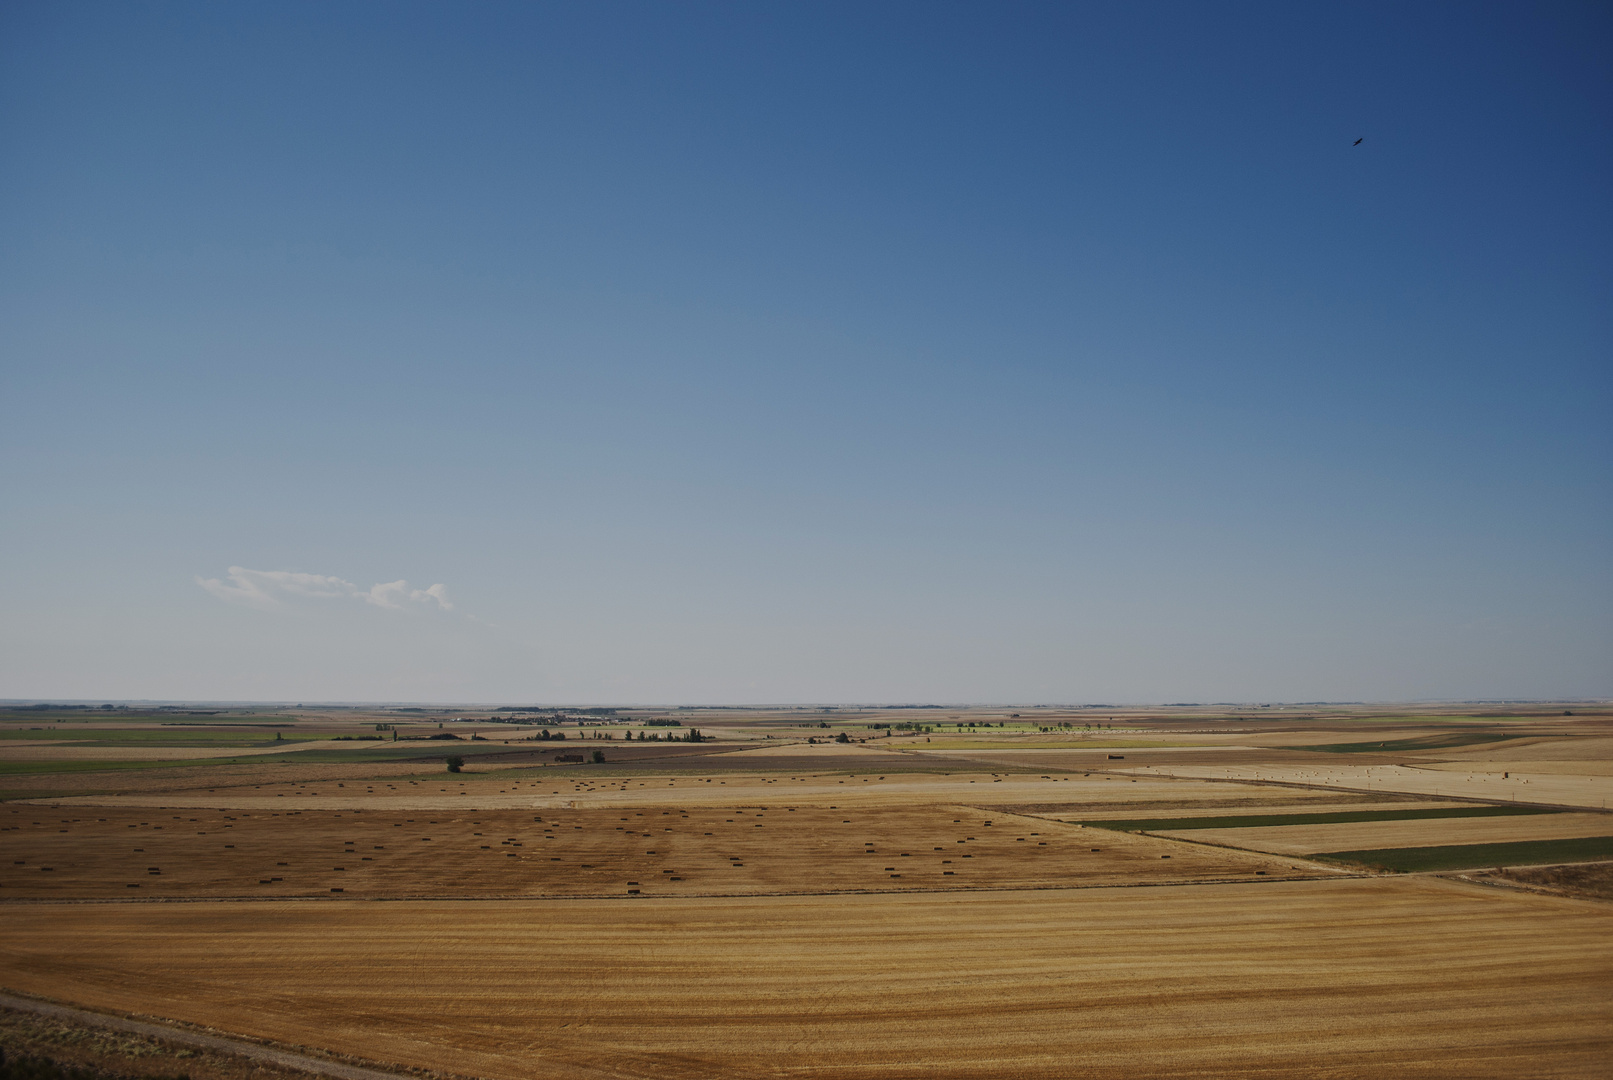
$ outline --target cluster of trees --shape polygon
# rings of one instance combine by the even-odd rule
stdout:
[[[845,732],[843,731],[836,734],[832,741],[836,743],[846,744],[856,741],[867,741],[865,740],[854,740]],[[809,745],[818,745],[819,739],[815,737],[809,737],[807,741]]]
[[[695,743],[711,738],[703,735],[697,728],[691,728],[681,736],[675,736],[670,733],[663,735],[640,732],[638,736],[639,741],[683,741]],[[627,741],[632,741],[634,737],[630,730],[626,735]]]

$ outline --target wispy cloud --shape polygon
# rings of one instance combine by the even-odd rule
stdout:
[[[447,600],[446,586],[440,583],[423,590],[410,588],[404,579],[393,582],[373,585],[365,596],[366,601],[381,607],[398,608],[404,606],[400,601],[410,601],[418,603],[427,603],[433,601],[443,609],[450,609],[453,605]]]
[[[367,590],[338,577],[289,571],[263,571],[231,566],[225,579],[195,577],[196,582],[214,596],[225,601],[266,609],[278,607],[286,596],[328,599],[357,599],[378,607],[399,610],[411,604],[434,605],[443,610],[452,610],[445,584],[438,583],[424,589],[411,588],[406,580],[375,584]]]

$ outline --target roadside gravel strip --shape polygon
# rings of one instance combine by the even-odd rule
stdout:
[[[414,1080],[399,1074],[353,1066],[279,1050],[249,1042],[192,1032],[183,1029],[132,1020],[0,993],[0,1005],[10,1008],[68,1021],[157,1038],[177,1044],[237,1055],[287,1068],[345,1080]]]

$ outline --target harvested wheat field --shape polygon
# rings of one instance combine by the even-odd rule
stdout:
[[[386,1062],[489,1077],[708,1076],[961,1077],[1316,1076],[1417,1076],[1598,1075],[1613,1052],[1613,910],[1598,904],[1416,879],[1306,882],[951,895],[382,904],[266,902],[12,907],[0,932],[0,975],[8,986],[109,1010],[152,1013],[291,1044],[313,1044]]]
[[[250,781],[204,787],[171,785],[166,790],[50,797],[48,805],[207,808],[280,811],[316,809],[354,810],[418,809],[457,807],[546,810],[646,805],[733,806],[772,802],[829,806],[906,806],[962,800],[997,805],[1071,805],[1134,804],[1146,808],[1173,805],[1288,803],[1313,798],[1339,801],[1340,795],[1168,778],[1139,778],[1097,773],[1015,773],[912,771],[911,756],[884,752],[875,766],[861,758],[855,771],[820,773],[821,759],[794,763],[797,769],[766,773],[671,776],[575,767],[477,772],[418,779],[419,765],[413,775],[388,775],[372,779],[332,776],[277,783],[272,769]]]
[[[437,813],[297,810],[284,813],[190,810],[179,813],[112,807],[55,809],[13,806],[0,810],[0,895],[8,898],[296,896],[422,897],[684,895],[1102,886],[1322,874],[1333,872],[1263,855],[1089,829],[1057,821],[958,806],[824,808],[767,803],[743,807],[657,807],[521,812],[443,808]]]

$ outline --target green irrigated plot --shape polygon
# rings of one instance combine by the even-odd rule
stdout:
[[[1478,732],[1455,732],[1447,734],[1433,735],[1394,740],[1313,745],[1299,745],[1281,748],[1291,750],[1334,753],[1412,752],[1445,749],[1462,746],[1539,736],[1518,733]]]
[[[1308,858],[1402,872],[1430,871],[1597,861],[1613,858],[1613,836],[1481,844],[1359,850],[1311,854]]]
[[[1522,806],[1475,805],[1465,806],[1425,808],[1420,809],[1344,811],[1269,815],[1244,815],[1156,819],[1085,821],[1084,825],[1121,831],[1160,831],[1262,827],[1449,818],[1511,816],[1560,813],[1557,809]]]

